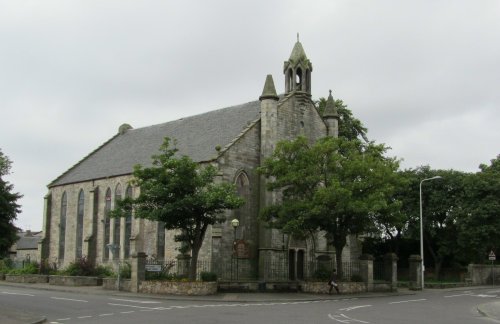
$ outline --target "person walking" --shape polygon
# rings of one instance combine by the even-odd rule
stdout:
[[[329,294],[333,293],[332,292],[332,290],[334,287],[338,295],[339,294],[340,294],[337,281],[337,276],[336,271],[337,270],[333,269],[332,274],[329,280],[328,285],[330,286],[329,290]]]

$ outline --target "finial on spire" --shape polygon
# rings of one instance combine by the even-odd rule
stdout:
[[[332,93],[332,90],[329,90],[329,94],[331,97]]]
[[[299,42],[299,33],[297,31],[297,42]]]

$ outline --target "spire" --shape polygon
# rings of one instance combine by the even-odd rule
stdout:
[[[327,100],[325,109],[323,115],[324,118],[337,118],[339,117],[338,113],[334,100],[332,96],[332,90],[329,90],[329,95]]]
[[[272,76],[271,74],[267,75],[264,87],[262,94],[259,98],[260,101],[267,99],[279,100],[279,98],[277,95],[275,87]]]
[[[311,73],[313,69],[312,64],[305,53],[304,49],[299,40],[299,35],[297,32],[297,41],[294,46],[288,60],[284,62],[283,71],[285,75],[285,93],[297,91],[311,95]]]

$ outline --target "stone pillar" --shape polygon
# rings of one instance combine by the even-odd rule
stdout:
[[[366,285],[366,289],[369,293],[370,292],[374,290],[373,273],[373,261],[374,259],[372,255],[366,254],[364,254],[360,256],[360,275],[363,279]]]
[[[409,258],[409,289],[414,290],[421,290],[422,288],[422,260],[420,256],[421,255],[411,255]]]
[[[145,280],[145,273],[146,255],[143,251],[138,253],[131,256],[131,292],[139,292],[140,283]]]
[[[44,212],[43,229],[43,237],[38,243],[38,254],[41,260],[45,260],[49,258],[50,254],[50,240],[52,216],[52,196],[50,192],[44,197],[44,207],[43,214]]]
[[[397,264],[398,258],[396,254],[392,253],[387,253],[384,257],[384,280],[389,282],[391,286],[391,291],[397,291]]]

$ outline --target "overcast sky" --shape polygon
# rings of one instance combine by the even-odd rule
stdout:
[[[433,168],[476,172],[480,163],[488,163],[500,153],[500,1],[438,1],[377,1],[333,0],[317,1],[267,0],[237,1],[136,1],[116,0],[0,1],[0,149],[13,161],[12,174],[7,178],[24,197],[20,201],[23,210],[15,224],[24,229],[41,230],[43,220],[43,198],[50,182],[115,134],[122,123],[130,123],[134,129],[259,99],[267,73],[273,75],[278,92],[284,92],[283,62],[288,59],[299,31],[301,42],[314,68],[312,75],[313,98],[326,97],[330,88],[335,98],[340,98],[368,128],[370,138],[392,147],[391,154],[403,159],[402,168],[429,165]]]

